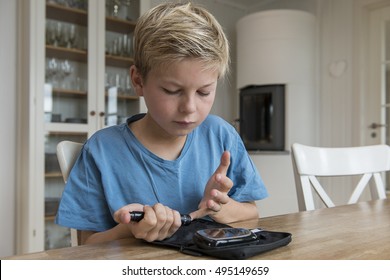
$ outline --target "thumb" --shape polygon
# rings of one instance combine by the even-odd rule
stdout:
[[[114,212],[114,220],[118,223],[129,223],[130,221],[130,213],[128,212],[135,211],[143,211],[143,205],[136,203],[132,204],[130,204],[126,205]]]

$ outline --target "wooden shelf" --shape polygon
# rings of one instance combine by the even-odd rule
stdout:
[[[139,97],[137,96],[121,95],[120,96],[119,94],[118,99],[123,100],[130,100],[135,101],[139,100]]]
[[[124,20],[122,19],[111,17],[106,17],[106,30],[109,31],[121,33],[126,34],[128,34],[134,31],[136,23],[136,22]]]
[[[53,94],[57,95],[68,96],[84,98],[87,97],[87,93],[86,91],[70,90],[57,88],[53,88]]]
[[[57,132],[49,131],[49,133],[47,134],[51,135],[60,136],[64,135],[69,136],[76,136],[87,137],[87,132],[62,132],[64,131]],[[60,123],[58,124],[62,124],[64,123]]]
[[[125,57],[109,55],[106,55],[106,65],[109,66],[124,68],[130,68],[130,66],[134,64],[134,59],[129,57]]]
[[[87,26],[88,22],[88,16],[86,11],[84,10],[62,6],[55,4],[46,3],[46,17],[49,19],[57,20],[75,24],[83,26]],[[106,17],[106,30],[109,31],[121,33],[126,34],[133,32],[136,24],[136,22],[113,17]]]
[[[56,216],[54,215],[46,215],[45,213],[45,221],[54,221]]]
[[[46,45],[46,57],[54,57],[60,59],[64,59],[85,63],[87,62],[87,51],[78,49],[74,49],[49,45]]]
[[[87,26],[88,20],[87,12],[84,10],[77,9],[58,5],[54,4],[47,3],[46,6],[46,18],[56,20],[62,21],[79,25],[83,26]]]
[[[82,98],[87,97],[87,92],[83,91],[70,90],[55,88],[54,87],[53,92],[54,94],[59,95],[67,96],[67,95],[71,96],[78,97]],[[139,100],[139,97],[138,96],[122,94],[119,94],[117,98],[120,100],[131,100],[135,101]],[[107,91],[105,94],[106,98],[108,96]]]
[[[139,100],[139,97],[138,96],[123,94],[119,93],[117,97],[119,101],[120,100],[124,100],[137,101]],[[105,97],[108,98],[108,94],[106,90],[105,95]]]
[[[46,45],[46,57],[54,57],[59,59],[75,61],[85,63],[87,62],[87,51],[78,49],[74,49],[49,45]],[[105,56],[107,66],[117,67],[122,68],[130,68],[130,66],[134,64],[134,59],[130,57],[126,57],[110,55]]]
[[[61,177],[62,179],[62,176],[61,172],[47,172],[49,173],[45,173],[45,178],[56,178]]]

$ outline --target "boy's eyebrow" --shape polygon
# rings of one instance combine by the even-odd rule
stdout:
[[[161,81],[172,84],[176,86],[180,87],[183,86],[179,83],[173,80],[164,80],[164,79]],[[213,81],[215,82],[212,82],[208,84],[200,86],[200,88],[203,88],[211,86],[217,83],[217,81]]]

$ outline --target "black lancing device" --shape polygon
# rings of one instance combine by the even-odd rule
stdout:
[[[130,213],[131,221],[136,222],[138,222],[143,219],[144,215],[144,212],[140,211],[131,211]],[[192,219],[190,215],[186,214],[181,214],[181,219],[182,225],[186,226],[190,224],[192,221]]]

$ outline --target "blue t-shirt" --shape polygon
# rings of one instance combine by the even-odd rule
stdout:
[[[116,223],[113,218],[113,213],[125,205],[133,203],[138,203],[151,206],[157,203],[161,203],[184,214],[190,213],[198,209],[198,205],[203,196],[206,183],[219,165],[222,153],[226,150],[231,153],[231,162],[227,175],[234,184],[228,195],[233,199],[240,202],[260,200],[268,196],[266,189],[258,172],[247,152],[239,135],[231,125],[217,116],[209,115],[202,124],[193,130],[187,137],[185,144],[179,157],[172,161],[162,159],[148,150],[140,143],[126,124],[112,126],[98,131],[87,140],[70,174],[62,196],[55,223],[80,230],[104,231],[114,227]],[[127,123],[140,119],[144,115],[137,115],[128,119]]]

